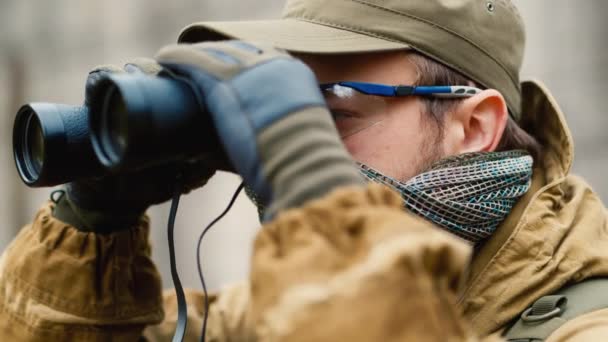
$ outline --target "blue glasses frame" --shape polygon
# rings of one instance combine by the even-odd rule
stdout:
[[[322,91],[330,90],[336,86],[342,86],[351,88],[363,94],[388,97],[415,96],[426,96],[442,98],[462,98],[471,97],[483,91],[479,88],[468,86],[427,86],[389,85],[373,83],[359,82],[343,81],[341,82],[326,83],[319,85]]]

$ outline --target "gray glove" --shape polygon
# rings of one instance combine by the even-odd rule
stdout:
[[[285,53],[268,46],[260,46],[240,41],[219,42],[170,46],[161,50],[156,58],[163,68],[189,80],[193,89],[205,102],[207,111],[211,117],[220,140],[234,168],[244,178],[245,182],[259,197],[263,206],[269,206],[265,219],[270,219],[280,210],[298,206],[341,186],[365,183],[342,144],[313,73],[306,65]]]

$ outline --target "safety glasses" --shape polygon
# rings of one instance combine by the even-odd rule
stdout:
[[[477,94],[483,90],[474,87],[466,86],[425,86],[389,85],[359,82],[336,82],[321,84],[320,88],[333,117],[341,137],[345,138],[382,122],[389,114],[389,98],[409,96],[422,96],[447,99],[466,98]]]

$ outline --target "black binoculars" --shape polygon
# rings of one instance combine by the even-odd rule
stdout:
[[[26,185],[33,187],[52,186],[80,179],[100,176],[111,173],[124,173],[162,164],[192,161],[211,156],[214,160],[222,160],[220,145],[209,115],[205,114],[204,105],[188,84],[187,80],[165,76],[150,76],[142,74],[108,74],[96,83],[89,99],[89,106],[75,106],[47,103],[29,103],[20,108],[15,118],[13,130],[13,148],[16,165],[20,176]]]

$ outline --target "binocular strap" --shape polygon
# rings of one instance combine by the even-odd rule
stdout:
[[[179,342],[183,341],[187,325],[187,309],[185,295],[178,274],[176,264],[174,240],[174,226],[182,188],[181,181],[181,177],[178,177],[175,188],[175,192],[172,200],[168,224],[168,239],[170,259],[170,270],[176,294],[178,309],[177,327],[172,340],[174,342]]]
[[[185,295],[178,275],[175,256],[174,235],[174,226],[180,197],[182,190],[181,177],[178,176],[175,188],[175,192],[172,200],[168,224],[168,237],[170,260],[170,270],[175,290],[178,308],[177,326],[173,337],[172,342],[180,342],[184,339],[187,326],[187,309]],[[203,275],[200,259],[200,251],[202,240],[207,232],[213,227],[215,223],[222,219],[232,207],[243,188],[245,183],[241,183],[233,195],[228,205],[223,212],[205,227],[201,233],[198,240],[196,253],[197,257],[197,266],[200,279],[205,295],[205,308],[203,325],[200,340],[205,341],[206,330],[209,308],[209,303],[207,291]]]

